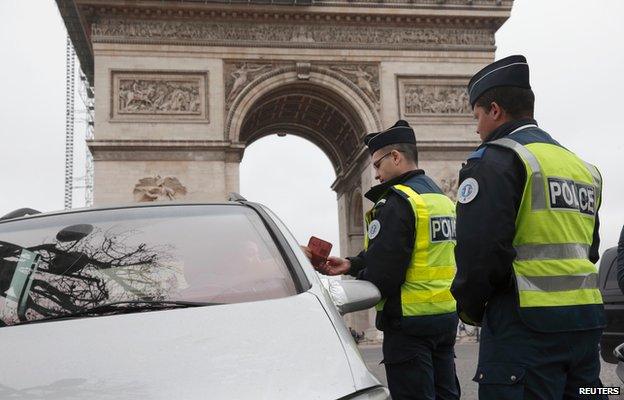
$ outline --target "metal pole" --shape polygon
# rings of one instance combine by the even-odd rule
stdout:
[[[75,55],[72,43],[68,35],[66,49],[66,136],[65,159],[65,186],[64,205],[65,209],[71,209],[73,202],[73,168],[74,146],[74,99],[75,77]]]

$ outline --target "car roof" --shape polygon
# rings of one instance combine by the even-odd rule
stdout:
[[[75,213],[97,211],[138,208],[161,207],[190,206],[248,206],[247,201],[210,202],[183,202],[172,201],[168,202],[131,203],[114,204],[103,206],[74,208],[67,210],[60,210],[45,212],[0,220],[0,224],[7,222],[11,222],[30,219],[50,216],[71,214]]]

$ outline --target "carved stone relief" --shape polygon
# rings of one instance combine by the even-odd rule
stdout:
[[[154,177],[141,178],[134,188],[133,193],[136,202],[147,202],[167,200],[176,200],[182,198],[187,194],[187,190],[176,177],[164,177],[166,178],[158,176]]]
[[[297,62],[296,64],[297,78],[300,80],[309,80],[310,78],[311,67],[311,63],[307,62]]]
[[[410,120],[417,120],[423,122],[434,120],[439,117],[466,119],[470,118],[471,112],[466,85],[469,78],[459,77],[444,78],[424,77],[399,77],[399,91],[400,117]]]
[[[377,65],[355,64],[357,65],[333,65],[329,66],[330,69],[338,72],[354,83],[377,107],[379,107],[380,97],[379,70]]]
[[[226,62],[224,67],[225,77],[225,88],[226,100],[225,98],[226,109],[230,109],[229,108],[236,97],[242,90],[260,75],[276,68],[278,64],[268,63],[240,62]]]
[[[135,43],[168,43],[198,45],[208,45],[247,46],[260,43],[274,45],[279,47],[358,48],[393,48],[408,49],[435,48],[439,50],[447,46],[465,46],[491,49],[494,43],[494,35],[490,29],[448,28],[426,28],[399,26],[395,27],[339,25],[334,24],[328,25],[309,23],[278,24],[238,22],[168,21],[104,19],[92,24],[92,42]]]
[[[298,75],[298,79],[309,79],[309,75],[313,64],[322,69],[334,71],[352,83],[361,90],[366,97],[379,109],[380,97],[379,69],[377,64],[336,64],[328,65],[304,63],[295,63],[295,69]],[[262,75],[275,70],[281,67],[293,65],[285,62],[262,63],[243,61],[238,61],[234,62],[226,62],[224,68],[225,77],[226,109],[229,109],[235,99],[242,90],[257,78]]]
[[[440,187],[445,194],[455,202],[457,199],[458,181],[458,177],[445,177],[440,180]]]
[[[350,214],[349,217],[350,222],[349,227],[349,234],[363,234],[364,224],[362,194],[360,189],[358,188],[353,190],[351,194],[351,201],[349,211]]]
[[[465,86],[428,86],[406,85],[404,94],[405,110],[405,115],[424,114],[467,114],[471,110]]]
[[[147,121],[158,120],[199,120],[208,121],[207,102],[207,74],[198,74],[143,72],[116,72],[112,74],[112,120],[143,120]]]
[[[229,131],[236,111],[234,109],[248,91],[265,80],[285,73],[295,73],[300,80],[310,80],[312,73],[329,76],[345,85],[363,100],[375,119],[378,120],[379,100],[379,64],[369,63],[347,64],[349,63],[333,64],[286,61],[229,60],[224,62],[224,73],[225,93],[224,98],[226,115],[226,131]],[[358,146],[358,135],[346,130],[348,126],[344,126],[345,130],[336,143],[338,148],[348,150],[346,154],[354,155]],[[293,97],[298,93],[292,93]],[[314,121],[318,123],[323,121]]]

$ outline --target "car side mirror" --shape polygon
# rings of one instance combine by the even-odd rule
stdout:
[[[368,309],[376,305],[381,299],[381,294],[375,285],[367,281],[355,280],[347,280],[323,279],[323,282],[327,289],[333,301],[341,315],[349,313]]]
[[[622,343],[615,348],[613,352],[614,356],[621,362],[624,362],[624,343]]]

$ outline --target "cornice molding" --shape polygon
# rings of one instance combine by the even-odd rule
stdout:
[[[124,14],[130,16],[150,16],[157,15],[178,18],[205,16],[209,10],[224,9],[255,10],[262,9],[280,12],[306,9],[316,11],[320,9],[344,8],[353,9],[399,9],[416,10],[434,15],[451,12],[490,13],[509,13],[513,5],[513,0],[306,0],[293,0],[292,5],[283,1],[277,2],[270,0],[249,0],[244,2],[228,0],[187,0],[183,2],[170,0],[131,2],[116,0],[74,0],[84,14],[103,14],[107,13]]]
[[[82,18],[85,16],[80,13],[74,0],[56,0],[57,6],[64,22],[69,36],[79,61],[82,70],[91,84],[93,86],[94,78],[94,59],[92,46],[90,40],[90,31],[87,30],[87,25]]]
[[[391,26],[361,25],[314,23],[259,23],[237,22],[159,21],[104,19],[92,26],[92,42],[97,43],[143,44],[242,47],[319,48],[352,49],[429,50],[471,50],[494,51],[494,31],[490,29],[462,28],[450,27],[424,28],[415,26]]]
[[[241,143],[233,143],[229,141],[193,140],[151,140],[129,139],[105,139],[99,140],[93,139],[87,141],[90,151],[96,151],[101,149],[112,150],[128,151],[139,150],[216,150],[239,151],[244,150],[245,145]]]
[[[399,42],[392,45],[378,46],[350,41],[339,44],[290,43],[282,42],[281,47],[304,48],[348,48],[406,50],[414,49],[448,51],[458,50],[479,51],[494,51],[493,36],[496,31],[509,17],[514,0],[312,0],[305,5],[293,0],[293,4],[276,4],[270,0],[254,2],[236,3],[229,0],[219,1],[188,0],[183,2],[170,0],[154,0],[135,2],[119,0],[55,0],[67,28],[83,70],[93,85],[93,67],[92,25],[106,19],[117,18],[128,20],[161,20],[190,22],[239,23],[293,24],[308,29],[310,24],[343,27],[394,28],[398,31],[408,29],[472,29],[488,31],[492,38],[490,44],[473,46],[434,43],[427,46]],[[224,46],[223,40],[208,40],[202,41],[169,39],[159,41],[136,37],[121,39],[112,34],[112,37],[98,37],[98,43],[156,44],[183,45]],[[264,47],[257,40],[224,44],[237,46]]]
[[[213,161],[240,162],[244,151],[245,145],[241,143],[234,143],[227,141],[183,140],[120,140],[111,139],[107,140],[87,140],[88,147],[95,161],[146,161],[150,160],[169,161]]]

